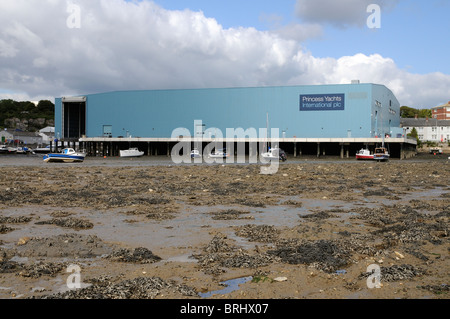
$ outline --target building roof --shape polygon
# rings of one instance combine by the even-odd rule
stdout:
[[[11,135],[19,137],[20,136],[31,136],[33,137],[40,136],[35,132],[21,131],[21,130],[5,128],[4,131]]]
[[[401,127],[433,127],[437,125],[438,126],[450,126],[450,120],[437,120],[433,118],[401,118],[400,123]]]
[[[450,101],[445,104],[433,107],[430,109],[437,109],[445,107],[450,107]]]

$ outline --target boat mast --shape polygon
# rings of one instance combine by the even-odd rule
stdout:
[[[269,141],[268,132],[269,126],[269,122],[268,111],[266,114],[266,143],[265,147],[267,148],[266,150],[268,153],[269,149]]]

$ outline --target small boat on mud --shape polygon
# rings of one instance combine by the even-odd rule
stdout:
[[[201,157],[200,153],[198,149],[193,149],[190,154],[191,158],[201,158]]]
[[[120,150],[120,157],[139,157],[144,155],[144,152],[139,150],[138,148],[131,148],[127,150]]]
[[[38,147],[33,150],[35,154],[36,153],[49,153],[51,152],[50,145],[49,145],[45,147]]]
[[[390,156],[389,152],[388,151],[385,147],[378,147],[380,148],[376,148],[373,157],[373,159],[379,161],[388,161]]]
[[[75,151],[73,148],[64,148],[61,153],[50,153],[46,154],[43,158],[44,162],[64,162],[68,163],[73,162],[83,162],[85,158],[86,154],[84,153]]]
[[[356,154],[356,159],[359,160],[373,160],[375,155],[371,154],[370,150],[366,149],[360,149]]]
[[[210,158],[226,158],[230,156],[229,152],[228,154],[226,150],[227,149],[219,149],[212,152],[209,155]]]
[[[268,152],[261,153],[261,155],[264,159],[269,160],[279,160],[283,161],[283,162],[287,160],[286,154],[282,149],[278,148],[270,148]]]

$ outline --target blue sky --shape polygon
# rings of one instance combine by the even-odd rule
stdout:
[[[404,0],[398,2],[395,7],[385,9],[381,5],[381,29],[370,29],[366,27],[351,26],[344,28],[337,27],[332,24],[320,21],[323,31],[322,37],[308,39],[302,44],[305,49],[310,51],[315,57],[329,57],[338,58],[359,53],[370,54],[377,53],[393,59],[398,66],[415,73],[441,72],[449,74],[450,70],[449,54],[450,50],[450,0]],[[261,31],[270,30],[280,24],[305,23],[295,12],[296,0],[197,0],[154,0],[165,9],[176,10],[189,9],[195,11],[201,11],[208,17],[216,19],[224,28],[239,27],[253,27]],[[363,19],[367,19],[371,13],[362,12]],[[371,3],[378,4],[378,0],[372,0]]]

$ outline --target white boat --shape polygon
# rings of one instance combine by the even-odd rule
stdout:
[[[366,149],[360,149],[356,154],[356,159],[359,160],[373,160],[375,155],[371,154],[370,150]]]
[[[276,147],[274,148],[270,147],[268,142],[267,141],[264,145],[264,151],[267,147],[268,151],[267,152],[263,152],[261,153],[261,157],[267,160],[277,160],[286,161],[287,159],[286,153],[281,149]],[[267,112],[266,117],[266,140],[268,140],[268,138],[267,134],[269,130],[269,117]]]
[[[210,158],[225,158],[230,156],[230,154],[226,152],[226,149],[217,149],[219,150],[214,150],[214,152],[211,152],[209,155]]]
[[[261,155],[264,159],[269,160],[277,160],[286,161],[286,155],[284,151],[282,149],[278,148],[270,148],[268,151],[268,152],[261,153]]]
[[[43,158],[44,162],[83,162],[85,158],[86,154],[84,153],[75,151],[73,148],[64,148],[61,153],[53,153],[45,154]]]
[[[144,155],[144,152],[139,150],[138,148],[131,148],[127,150],[120,150],[120,157],[139,157]]]
[[[373,155],[373,159],[379,161],[385,161],[389,160],[390,155],[385,147],[378,147],[380,148],[376,148],[374,153]]]
[[[36,153],[47,153],[51,152],[50,145],[49,145],[45,147],[39,147],[34,149],[33,151]]]
[[[27,147],[18,147],[16,153],[19,154],[26,154],[33,153],[34,155],[34,152],[30,149]]]
[[[201,158],[201,157],[200,153],[198,149],[193,149],[190,154],[191,158]]]

